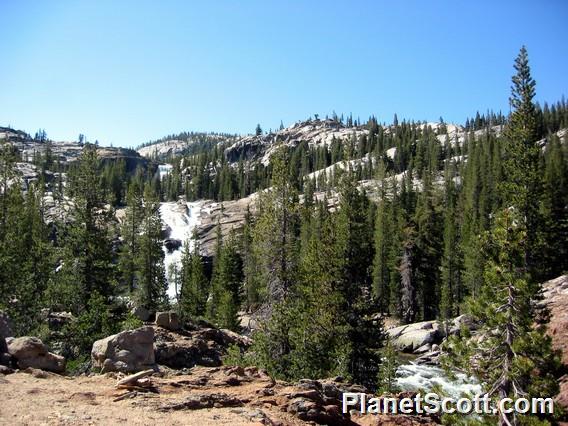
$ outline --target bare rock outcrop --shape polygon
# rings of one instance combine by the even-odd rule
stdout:
[[[222,365],[222,358],[225,354],[228,347],[235,344],[241,347],[248,347],[252,343],[250,339],[228,330],[198,326],[196,327],[190,330],[179,330],[175,332],[162,327],[156,327],[155,332],[155,355],[157,363],[175,369],[190,368],[196,365],[215,367]]]
[[[555,279],[548,281],[543,284],[543,303],[548,309],[550,313],[550,320],[548,325],[547,332],[552,337],[552,344],[553,348],[561,352],[561,359],[565,369],[568,369],[568,312],[567,308],[568,304],[568,275],[564,275]],[[560,378],[559,382],[560,388],[560,392],[556,399],[557,403],[568,409],[568,374]]]
[[[93,345],[91,356],[93,367],[103,372],[117,371],[124,372],[135,372],[155,367],[154,344],[154,328],[150,326],[146,326],[133,330],[124,331],[97,341]]]
[[[568,275],[564,275],[555,279],[548,281],[543,284],[543,302],[550,312],[550,321],[548,325],[548,333],[552,338],[554,349],[560,350],[562,354],[562,363],[568,367]]]
[[[258,194],[254,193],[247,197],[236,200],[220,202],[206,201],[201,208],[200,221],[197,230],[198,237],[200,241],[200,245],[203,255],[208,256],[213,256],[215,252],[215,247],[217,236],[217,226],[220,225],[221,234],[224,239],[232,231],[238,231],[244,226],[247,209],[254,213],[255,209],[255,204]]]
[[[21,369],[25,369],[29,367],[62,374],[65,370],[66,361],[64,357],[53,353],[49,352],[47,347],[39,338],[35,337],[24,336],[22,337],[8,339],[8,352],[16,361],[17,366]]]

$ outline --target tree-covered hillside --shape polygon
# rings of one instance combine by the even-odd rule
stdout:
[[[271,133],[246,136],[188,133],[168,137],[138,148],[140,153],[173,166],[163,177],[156,170],[157,163],[144,161],[129,168],[123,158],[101,157],[101,148],[85,143],[73,164],[61,164],[47,149],[30,161],[42,173],[22,186],[21,164],[27,162],[15,141],[3,140],[0,151],[0,308],[13,318],[19,334],[35,334],[59,344],[61,353],[79,359],[88,353],[94,340],[140,323],[130,312],[134,306],[153,312],[171,307],[184,319],[204,318],[217,326],[239,331],[242,312],[252,316],[259,325],[248,353],[233,353],[234,362],[264,367],[275,377],[287,379],[341,375],[374,389],[383,387],[382,351],[386,341],[383,323],[386,316],[407,323],[425,320],[445,321],[466,312],[485,323],[488,332],[502,333],[477,350],[477,355],[503,366],[498,374],[473,370],[498,396],[534,394],[551,387],[552,368],[543,361],[550,354],[549,341],[534,327],[540,282],[568,272],[568,106],[564,100],[540,107],[534,101],[536,87],[524,47],[515,63],[510,114],[478,113],[462,126],[397,119],[387,126],[371,116],[364,124],[350,117],[314,118]],[[185,249],[176,279],[178,299],[168,299],[159,204],[164,201],[211,199],[222,203],[256,194],[242,225],[223,235],[219,224],[213,260],[204,258],[198,243]],[[57,335],[47,333],[41,319],[41,310],[69,311],[75,319]],[[61,208],[62,214],[46,222],[46,197]],[[466,365],[474,354],[456,349],[456,364]],[[530,376],[535,369],[542,373],[538,380]]]

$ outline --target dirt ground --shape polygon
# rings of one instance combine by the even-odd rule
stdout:
[[[241,397],[253,395],[258,388],[263,387],[262,383],[253,383],[235,387],[213,386],[215,388],[183,386],[179,383],[189,382],[199,375],[199,370],[191,375],[152,379],[160,393],[137,393],[134,397],[116,401],[117,397],[123,395],[128,391],[115,388],[117,378],[107,376],[77,377],[70,378],[41,372],[35,375],[22,372],[0,377],[0,425],[114,425],[118,424],[141,425],[221,425],[225,424],[238,425],[261,425],[259,410],[268,417],[277,416],[282,419],[275,423],[296,425],[303,423],[293,418],[281,418],[286,413],[273,413],[269,407],[231,407],[193,410],[178,410],[164,411],[160,408],[182,400],[192,393],[221,392]]]

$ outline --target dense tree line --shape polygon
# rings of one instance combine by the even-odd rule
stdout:
[[[141,169],[132,177],[129,185],[117,185],[116,173],[124,173],[124,163],[104,164],[99,159],[96,145],[86,144],[77,163],[71,167],[66,168],[67,180],[64,188],[58,181],[47,183],[41,178],[24,192],[15,165],[19,156],[11,144],[2,143],[0,150],[0,174],[3,178],[0,193],[0,253],[0,309],[5,310],[13,320],[16,333],[41,335],[48,343],[52,336],[47,331],[41,315],[42,308],[71,312],[76,318],[57,338],[62,345],[61,351],[72,358],[81,357],[89,352],[93,341],[136,323],[128,312],[128,307],[122,296],[129,296],[150,309],[167,306],[165,280],[161,242],[161,222],[158,210],[158,197]],[[120,233],[114,216],[114,206],[123,196],[124,186],[128,186],[126,217]],[[49,212],[54,216],[47,226],[45,218],[49,208],[44,204],[46,188],[68,208]]]

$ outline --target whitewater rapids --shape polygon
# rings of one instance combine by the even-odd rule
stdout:
[[[176,300],[180,289],[176,289],[175,270],[178,274],[181,270],[181,260],[183,251],[187,244],[189,244],[189,250],[193,249],[193,242],[192,235],[194,230],[200,223],[200,215],[203,201],[189,202],[177,201],[179,202],[164,202],[160,203],[160,216],[166,232],[166,238],[172,240],[178,240],[182,243],[180,247],[170,252],[164,244],[163,249],[165,255],[164,260],[164,264],[168,285],[168,289],[167,293],[170,300]]]

